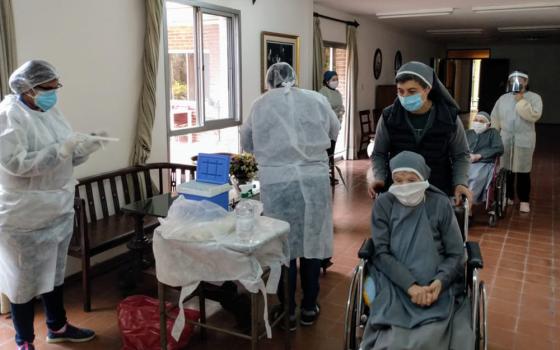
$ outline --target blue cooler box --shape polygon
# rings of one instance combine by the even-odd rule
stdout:
[[[229,191],[231,188],[229,181],[230,157],[225,155],[209,154],[201,154],[198,155],[196,174],[196,181],[183,183],[178,186],[177,191],[187,199],[192,200],[208,200],[228,210],[229,206]]]

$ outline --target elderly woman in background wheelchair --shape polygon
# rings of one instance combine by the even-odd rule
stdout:
[[[380,194],[375,203],[372,216],[372,236],[374,253],[369,263],[364,292],[364,297],[369,300],[369,314],[360,348],[364,350],[379,349],[474,349],[475,334],[471,317],[471,304],[465,294],[464,281],[464,268],[465,258],[463,241],[453,208],[446,194],[428,183],[430,169],[421,155],[406,151],[394,157],[390,162],[393,184],[387,193]]]

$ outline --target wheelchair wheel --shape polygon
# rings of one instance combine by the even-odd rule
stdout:
[[[487,328],[487,298],[485,285],[483,281],[479,285],[479,297],[478,302],[476,306],[477,310],[476,311],[477,320],[475,332],[476,339],[475,346],[475,350],[487,350],[488,339]]]
[[[361,281],[363,268],[360,264],[354,271],[349,290],[346,308],[345,317],[344,347],[344,350],[358,350],[361,340],[362,339],[358,339],[358,330],[360,326],[360,318],[359,301],[362,296],[361,293]]]
[[[507,171],[503,169],[500,172],[498,181],[497,182],[497,198],[496,202],[497,206],[496,211],[498,218],[502,218],[506,215],[507,207]]]

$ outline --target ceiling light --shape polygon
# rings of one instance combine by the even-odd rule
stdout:
[[[411,11],[396,12],[376,13],[376,16],[380,19],[402,18],[413,17],[439,16],[452,14],[454,10],[453,8],[441,8],[439,9],[430,9]]]
[[[499,27],[497,28],[499,32],[534,32],[551,31],[555,31],[560,30],[560,25],[542,25],[540,26],[521,26],[503,27]]]
[[[484,29],[476,28],[465,28],[463,29],[435,29],[427,30],[426,32],[433,35],[453,35],[472,34],[482,34],[483,30]]]
[[[506,12],[523,11],[542,10],[546,10],[552,8],[560,8],[560,3],[556,2],[557,3],[530,3],[518,5],[493,6],[489,6],[473,7],[472,11],[476,13],[485,13]]]

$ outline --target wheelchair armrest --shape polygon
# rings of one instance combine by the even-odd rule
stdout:
[[[364,241],[361,247],[358,252],[358,257],[361,259],[370,259],[374,254],[374,246],[373,241],[370,237],[368,239]]]
[[[479,244],[476,242],[466,242],[467,256],[467,263],[470,269],[479,268],[477,269],[482,269],[484,265],[482,255]]]

